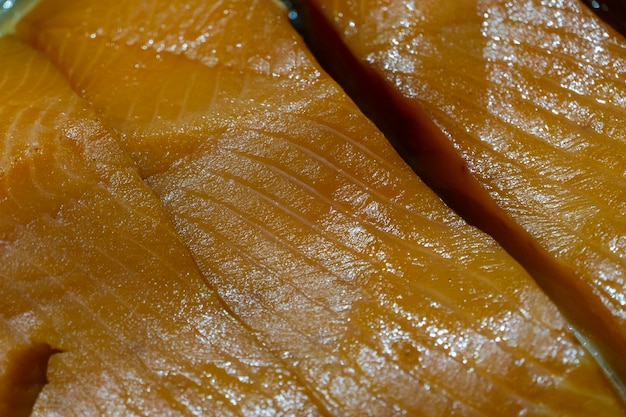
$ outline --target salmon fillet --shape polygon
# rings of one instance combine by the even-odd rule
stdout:
[[[316,402],[281,362],[223,308],[214,290],[203,280],[188,250],[181,242],[159,200],[143,182],[129,156],[121,150],[114,135],[81,98],[77,97],[59,71],[40,53],[14,39],[2,37],[0,45],[0,273],[0,416],[56,415],[71,416],[102,415],[166,415],[317,414]]]
[[[498,244],[456,216],[408,167],[382,135],[315,62],[289,23],[284,9],[272,1],[184,2],[134,0],[113,3],[44,0],[18,24],[17,35],[45,53],[113,130],[147,182],[160,199],[206,281],[214,288],[229,310],[297,379],[305,391],[312,393],[322,414],[348,416],[422,415],[426,416],[475,415],[624,415],[624,409],[600,369],[568,329],[565,320],[529,276]]]
[[[464,216],[490,233],[526,266],[608,368],[626,394],[626,290],[626,157],[626,39],[599,20],[584,4],[574,0],[510,2],[497,0],[425,1],[366,1],[305,0],[298,2],[310,41],[349,88],[398,144],[421,174]],[[454,175],[450,167],[464,163],[472,175]],[[376,82],[385,100],[372,101],[372,83]],[[451,162],[431,162],[433,148]],[[394,118],[396,114],[405,114],[410,123]],[[328,39],[329,30],[335,34],[334,43]],[[363,79],[354,81],[358,72]]]

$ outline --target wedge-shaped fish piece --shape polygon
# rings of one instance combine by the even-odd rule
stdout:
[[[466,415],[619,415],[624,413],[597,365],[569,332],[562,317],[523,269],[490,239],[458,218],[420,181],[376,129],[314,61],[289,24],[285,10],[272,1],[185,2],[129,0],[124,2],[44,1],[17,27],[21,36],[45,52],[122,137],[123,144],[137,162],[146,180],[160,197],[205,276],[236,315],[290,367],[330,415],[386,416],[403,414],[433,416]]]
[[[38,415],[217,415],[318,413],[314,402],[275,356],[266,351],[242,325],[226,313],[214,291],[203,280],[189,252],[181,242],[159,200],[143,182],[134,164],[86,103],[75,94],[58,70],[40,53],[12,39],[0,37],[0,265],[0,416]]]
[[[416,166],[456,207],[484,229],[491,233],[533,272],[537,280],[606,363],[626,394],[626,167],[626,40],[600,21],[587,7],[575,0],[510,2],[502,0],[390,1],[361,0],[349,2],[329,0],[305,0],[299,2],[311,41],[339,74],[346,74],[347,84],[388,129],[403,150],[422,162]],[[428,165],[433,148],[464,160],[475,180],[464,174],[447,174],[450,164]],[[388,100],[371,101],[372,82],[378,82],[378,92]],[[441,130],[435,133],[432,122],[413,122],[427,113]],[[353,81],[357,72],[368,85],[368,91]],[[406,123],[394,116],[403,113],[412,118]],[[334,43],[326,37],[335,32]]]

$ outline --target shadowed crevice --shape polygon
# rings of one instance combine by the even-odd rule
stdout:
[[[51,347],[48,343],[34,342],[32,344],[12,350],[7,353],[7,366],[4,371],[4,375],[0,376],[0,414],[15,417],[27,417],[31,415],[36,401],[41,391],[48,382],[47,375],[48,364],[51,356],[63,351]]]
[[[594,13],[623,35],[626,36],[626,0],[583,0],[583,3],[587,5]]]

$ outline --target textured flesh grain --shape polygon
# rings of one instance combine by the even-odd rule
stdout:
[[[332,0],[312,0],[304,3],[320,8],[355,56],[366,66],[375,70],[403,95],[419,105],[440,127],[494,201],[527,232],[558,262],[574,270],[559,288],[553,288],[556,277],[540,278],[542,285],[585,335],[600,350],[622,384],[626,383],[626,362],[622,359],[626,348],[626,68],[626,40],[597,19],[582,3],[571,0],[509,2],[497,0],[427,1],[365,0],[348,2]],[[525,235],[517,244],[506,244],[517,255],[525,250],[527,241]]]
[[[326,412],[337,415],[518,415],[620,415],[619,406],[598,368],[572,336],[558,312],[523,271],[498,246],[455,216],[420,182],[379,133],[312,60],[286,20],[286,12],[271,1],[185,2],[135,0],[108,4],[98,1],[44,1],[20,24],[19,34],[46,53],[64,72],[73,85],[122,136],[122,142],[165,205],[203,273],[235,315],[292,369],[304,386],[315,393]]]
[[[32,359],[50,357],[47,381],[33,409],[33,415],[85,416],[90,415],[235,415],[265,412],[276,415],[317,410],[310,399],[275,357],[271,355],[236,321],[225,312],[216,295],[202,279],[192,258],[178,237],[159,200],[143,182],[130,158],[82,99],[78,97],[58,70],[40,53],[10,38],[1,38],[0,47],[0,229],[0,416],[29,415],[33,396],[46,378],[28,382],[30,372],[40,373]]]

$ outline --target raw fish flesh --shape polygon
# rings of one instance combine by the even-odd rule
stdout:
[[[17,26],[15,34],[47,55],[61,70],[77,93],[90,103],[136,163],[143,178],[159,198],[209,286],[214,287],[227,310],[298,380],[293,387],[311,395],[320,414],[341,416],[388,415],[624,415],[620,401],[596,363],[576,339],[559,312],[530,277],[498,244],[456,216],[406,165],[383,136],[316,63],[289,23],[286,10],[272,1],[186,2],[132,0],[124,2],[42,1]],[[240,399],[229,397],[231,409],[240,405]],[[256,415],[247,408],[242,414]]]
[[[48,59],[30,47],[6,36],[0,39],[0,258],[0,416],[198,415],[319,414],[315,398],[297,381],[295,376],[225,309],[212,287],[205,282],[162,207],[112,133],[87,104],[72,91],[68,82]]]
[[[395,141],[418,170],[464,217],[489,232],[522,263],[599,357],[626,396],[626,168],[626,39],[607,25],[580,1],[431,0],[417,1],[387,0],[296,0],[307,35],[313,47],[346,84]],[[433,149],[444,149],[452,163],[430,163]],[[459,158],[468,166],[465,172],[457,169]],[[408,124],[394,116],[399,114],[408,118]],[[374,96],[376,89],[388,102]],[[365,79],[354,82],[357,74]]]

